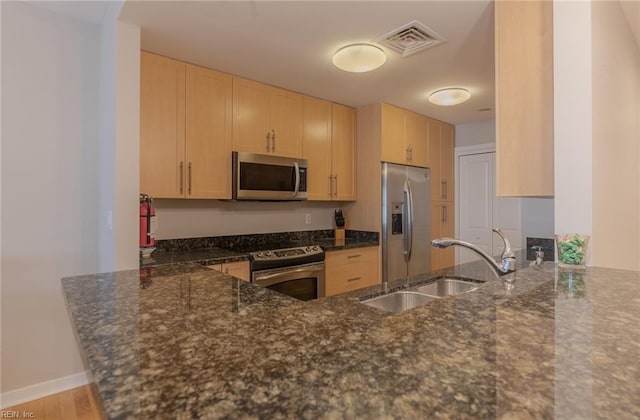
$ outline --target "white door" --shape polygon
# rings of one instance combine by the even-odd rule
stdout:
[[[495,191],[495,152],[460,156],[458,161],[459,183],[459,239],[475,244],[492,255],[499,255],[502,251],[502,240],[491,230],[495,227],[499,227],[511,242],[513,249],[520,247],[522,241],[520,209],[520,198],[496,198]],[[457,264],[473,261],[479,258],[477,254],[465,248],[456,247],[456,260]]]

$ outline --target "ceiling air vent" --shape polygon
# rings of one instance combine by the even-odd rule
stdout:
[[[428,48],[441,44],[446,41],[442,37],[418,21],[415,20],[382,36],[374,42],[398,52],[404,57],[406,57]]]

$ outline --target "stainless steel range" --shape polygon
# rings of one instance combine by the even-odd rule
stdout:
[[[317,245],[304,246],[260,251],[250,253],[251,281],[256,284],[302,300],[310,300],[325,296],[325,254],[321,247]]]

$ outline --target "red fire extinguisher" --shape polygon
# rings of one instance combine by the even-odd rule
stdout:
[[[146,194],[140,194],[140,208],[139,212],[140,220],[140,225],[139,230],[140,234],[139,239],[141,248],[155,247],[155,240],[154,236],[155,232],[155,210],[152,204],[153,198]]]

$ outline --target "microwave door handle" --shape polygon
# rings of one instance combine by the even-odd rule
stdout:
[[[294,167],[295,181],[295,185],[294,189],[293,194],[294,197],[298,195],[299,188],[300,184],[300,171],[299,166],[297,162],[294,162],[293,167]]]

